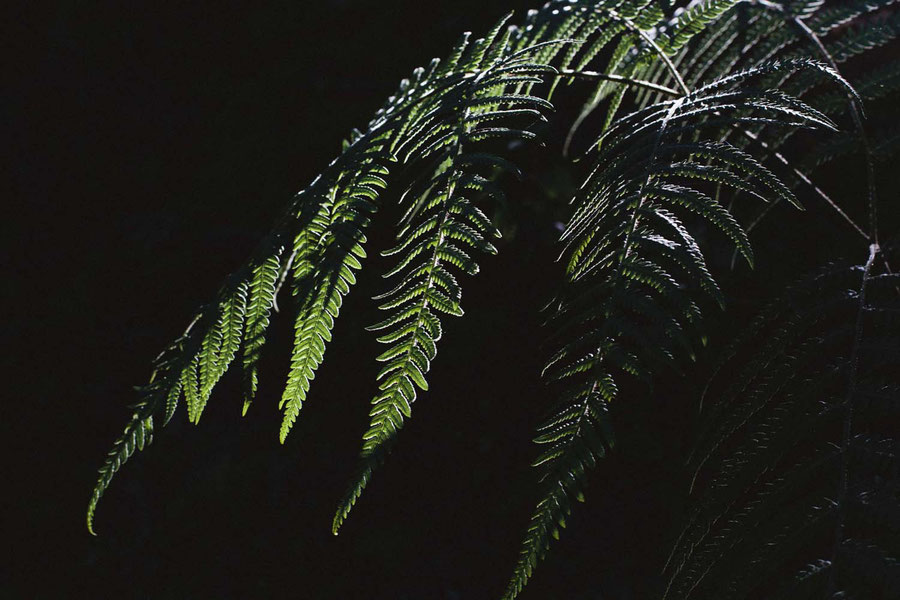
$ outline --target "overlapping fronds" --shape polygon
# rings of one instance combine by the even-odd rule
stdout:
[[[708,190],[715,184],[743,191],[765,202],[778,198],[797,203],[790,191],[762,164],[729,143],[704,139],[705,127],[726,121],[734,125],[779,120],[798,126],[832,128],[831,122],[820,112],[779,91],[754,89],[750,82],[772,72],[806,69],[840,82],[840,78],[827,67],[811,61],[801,60],[763,65],[707,85],[683,97],[658,103],[619,119],[598,138],[590,172],[576,199],[574,214],[562,235],[568,280],[551,307],[552,338],[558,348],[544,370],[545,378],[560,390],[560,405],[540,428],[536,442],[545,448],[535,464],[542,472],[542,495],[530,523],[507,597],[512,598],[519,592],[570,512],[570,498],[580,498],[586,474],[614,443],[607,406],[617,398],[620,378],[624,375],[650,380],[653,373],[667,367],[678,355],[694,357],[696,341],[701,340],[701,294],[723,306],[724,300],[696,240],[685,223],[690,214],[722,232],[752,264],[752,250],[744,232],[731,215]]]
[[[479,269],[475,253],[497,253],[491,241],[501,235],[477,204],[485,200],[498,200],[503,193],[489,178],[497,168],[516,172],[516,168],[501,156],[481,151],[482,143],[499,139],[507,142],[532,140],[536,135],[527,127],[545,120],[544,113],[552,107],[546,99],[519,90],[523,83],[539,83],[556,69],[534,59],[546,47],[563,46],[564,42],[539,45],[511,51],[508,39],[512,32],[502,21],[486,38],[469,45],[465,39],[455,53],[460,69],[478,74],[446,93],[423,104],[407,127],[406,138],[397,150],[405,164],[417,166],[422,170],[400,200],[405,210],[396,246],[382,254],[399,258],[384,277],[398,280],[389,291],[375,298],[390,316],[368,329],[379,332],[379,341],[389,346],[377,359],[385,363],[378,375],[379,392],[372,401],[370,426],[364,437],[360,469],[339,507],[332,526],[335,534],[366,486],[376,465],[382,460],[417,397],[416,389],[427,390],[426,376],[435,357],[442,330],[440,315],[462,316],[461,289],[454,272],[475,275]]]
[[[548,30],[557,35],[576,38],[584,42],[577,46],[572,46],[559,56],[559,75],[556,83],[584,79],[596,81],[594,90],[583,104],[581,112],[571,125],[563,151],[567,152],[573,137],[586,118],[601,104],[605,105],[606,114],[604,127],[608,127],[620,109],[626,93],[630,90],[651,89],[663,94],[674,95],[687,92],[687,88],[679,81],[669,87],[642,80],[637,74],[643,67],[660,62],[671,67],[667,52],[660,47],[655,39],[664,16],[661,4],[652,1],[626,2],[619,0],[607,0],[590,3],[555,1],[548,5],[550,16],[549,20],[541,13],[531,14],[531,20],[543,23],[541,34]],[[685,40],[694,34],[692,30],[683,34]],[[536,25],[530,24],[526,28],[526,33]]]
[[[894,598],[900,592],[896,542],[900,524],[900,488],[896,434],[900,420],[900,338],[898,276],[884,271],[878,246],[872,245],[867,262],[854,266],[831,266],[798,284],[769,307],[729,351],[705,393],[707,426],[690,460],[695,504],[668,560],[666,598]]]
[[[87,527],[93,534],[93,519],[98,502],[117,471],[133,454],[136,449],[141,450],[152,441],[155,423],[167,424],[173,415],[181,398],[185,399],[190,421],[197,422],[213,387],[235,357],[242,338],[247,314],[248,283],[236,274],[222,289],[216,302],[202,309],[183,334],[161,353],[154,361],[154,371],[149,383],[139,389],[141,400],[132,406],[133,414],[121,437],[117,440],[100,470],[90,501],[87,514]],[[272,242],[268,239],[261,247],[267,247]]]
[[[320,176],[296,196],[289,209],[244,267],[231,276],[213,303],[202,309],[186,332],[164,354],[166,361],[158,364],[149,385],[142,389],[142,400],[135,405],[132,418],[101,469],[88,506],[88,529],[93,531],[93,519],[98,501],[121,465],[131,457],[135,447],[141,449],[150,441],[155,416],[168,422],[182,396],[186,401],[189,419],[197,424],[214,387],[243,343],[245,414],[258,388],[258,362],[278,290],[289,277],[296,310],[295,343],[291,369],[280,406],[286,411],[279,437],[283,442],[305,399],[309,384],[320,362],[341,302],[354,280],[353,270],[359,268],[365,229],[376,206],[377,195],[386,184],[387,165],[394,160],[394,148],[404,131],[427,103],[422,99],[438,99],[476,76],[472,63],[461,63],[462,50],[458,48],[444,64],[434,59],[427,69],[417,68],[410,79],[403,79],[397,91],[374,116],[365,133],[354,130],[343,151]],[[487,47],[468,55],[485,55]]]
[[[564,221],[561,241],[564,278],[549,307],[550,359],[543,374],[558,405],[538,431],[540,493],[506,597],[517,596],[565,522],[573,499],[582,500],[587,473],[616,443],[608,411],[628,378],[651,384],[655,374],[674,368],[704,345],[703,310],[727,303],[703,253],[727,242],[752,265],[753,255],[747,233],[776,202],[795,204],[801,182],[832,204],[868,241],[876,241],[874,166],[900,148],[896,127],[871,136],[862,123],[862,102],[884,102],[900,91],[900,62],[862,69],[849,84],[841,72],[847,62],[899,37],[900,15],[893,0],[778,2],[738,0],[552,0],[517,27],[503,19],[480,40],[465,33],[447,57],[415,70],[314,181],[298,194],[272,232],[171,346],[159,357],[129,421],[102,468],[87,511],[90,531],[98,500],[123,462],[151,441],[155,426],[170,420],[183,396],[189,420],[197,424],[215,387],[240,352],[243,371],[244,414],[257,394],[260,355],[281,288],[290,293],[281,303],[294,323],[293,352],[279,408],[284,413],[279,438],[284,442],[306,401],[344,301],[366,256],[366,234],[383,203],[397,202],[403,215],[396,229],[387,291],[375,298],[386,317],[370,328],[385,347],[357,472],[332,520],[336,534],[424,391],[447,315],[462,316],[460,274],[477,274],[480,254],[494,254],[499,233],[490,210],[503,202],[502,173],[520,174],[511,157],[524,142],[557,140],[564,156],[580,132],[588,149],[572,168],[584,179]],[[817,294],[792,296],[761,319],[751,335],[769,333],[764,352],[747,364],[710,411],[712,424],[694,457],[700,483],[711,487],[676,546],[668,567],[670,597],[739,598],[756,592],[753,574],[780,562],[781,552],[823,523],[839,523],[832,552],[812,557],[796,581],[798,589],[852,590],[855,570],[894,565],[878,536],[848,536],[844,530],[883,516],[896,487],[870,486],[874,465],[895,464],[893,442],[881,431],[847,433],[833,445],[819,444],[851,415],[889,405],[898,385],[879,364],[896,364],[897,348],[867,325],[871,320],[896,318],[885,290],[900,287],[895,276],[875,269],[876,245],[866,266],[819,278]],[[854,153],[866,156],[870,229],[864,232],[810,181],[809,173],[828,162]],[[830,132],[799,160],[786,158],[795,132],[812,129]],[[824,495],[804,487],[824,472],[851,473]],[[792,510],[757,527],[784,498]],[[786,439],[787,427],[804,426],[809,438]],[[833,282],[849,280],[836,297],[822,291]],[[576,108],[573,115],[554,115],[552,102]],[[876,361],[868,357],[870,340],[885,354]],[[836,315],[848,309],[860,317],[842,321]],[[850,390],[843,401],[833,390]]]
[[[383,116],[384,111],[408,101],[403,97],[393,97],[386,108],[380,111],[367,134],[356,133],[343,152],[317,180],[299,193],[284,216],[246,264],[230,277],[214,302],[202,309],[185,334],[164,353],[166,360],[158,365],[150,384],[142,389],[143,400],[136,406],[132,419],[102,468],[88,510],[89,529],[98,500],[120,466],[133,454],[134,447],[142,448],[149,440],[154,416],[164,415],[164,423],[170,419],[181,396],[185,399],[189,420],[197,424],[212,392],[243,344],[243,359],[245,396],[243,412],[247,411],[258,387],[258,362],[279,286],[293,269],[292,286],[298,307],[296,345],[289,382],[282,403],[287,410],[281,433],[282,442],[299,409],[330,334],[331,322],[327,315],[336,314],[342,298],[354,280],[351,269],[358,268],[366,225],[390,158],[385,149],[395,128]],[[286,256],[284,250],[293,236],[292,253]]]
[[[364,244],[366,240],[364,231],[377,207],[376,202],[379,192],[386,187],[387,163],[391,158],[386,149],[386,136],[382,134],[368,141],[355,171],[340,174],[336,181],[330,186],[323,204],[326,208],[296,235],[294,242],[293,283],[298,307],[295,325],[295,339],[290,371],[279,408],[285,409],[279,440],[283,443],[301,408],[316,370],[324,358],[325,344],[331,340],[331,331],[338,316],[342,300],[356,280],[353,272],[361,268],[360,260],[365,258]]]
[[[695,7],[733,4],[711,21],[673,56],[672,61],[680,75],[690,88],[711,81],[740,69],[750,68],[776,57],[783,59],[809,57],[823,61],[841,74],[851,60],[883,47],[900,38],[900,13],[895,0],[850,0],[846,2],[771,2],[693,3]],[[868,181],[869,194],[876,195],[872,162],[878,161],[877,144],[863,122],[857,100],[844,91],[822,90],[813,79],[800,75],[772,77],[768,83],[816,106],[831,118],[849,114],[853,123],[836,136],[821,136],[807,144],[812,147],[803,152],[810,158],[802,162],[791,159],[785,150],[797,131],[762,123],[729,131],[727,139],[743,149],[751,149],[762,161],[771,158],[786,168],[786,183],[793,188],[801,187],[812,192],[860,233],[866,232],[846,215],[846,211],[813,183],[811,173],[834,157],[853,152],[867,157],[867,171],[859,175]],[[848,80],[866,101],[897,96],[894,81],[900,72],[900,65],[889,63],[855,68]],[[673,82],[673,72],[654,64],[641,77],[667,86]],[[777,203],[736,216],[752,231]],[[649,103],[663,98],[659,93],[647,90],[642,101]],[[663,41],[660,46],[674,52],[678,44]],[[668,30],[673,33],[685,19],[680,17]],[[847,148],[844,152],[831,153],[836,147]]]

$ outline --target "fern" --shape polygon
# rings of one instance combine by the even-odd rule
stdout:
[[[258,386],[258,363],[265,340],[265,332],[269,324],[270,314],[275,302],[276,286],[280,264],[281,249],[253,269],[250,282],[246,316],[245,338],[243,359],[245,398],[242,412],[245,416],[255,396]]]
[[[570,511],[570,498],[581,498],[586,473],[614,444],[607,406],[618,398],[617,378],[627,375],[647,380],[681,353],[694,358],[701,314],[695,291],[701,291],[721,306],[725,302],[697,242],[684,224],[686,214],[694,213],[725,234],[752,265],[752,250],[744,232],[724,207],[701,190],[709,182],[743,190],[762,199],[782,198],[796,204],[792,194],[764,167],[732,145],[700,140],[706,114],[737,123],[768,119],[779,113],[812,126],[831,126],[818,112],[784,95],[733,89],[734,85],[772,70],[812,68],[836,78],[834,73],[814,63],[800,62],[762,66],[703,87],[692,94],[638,111],[617,121],[594,145],[600,148],[577,200],[574,214],[562,237],[568,258],[567,284],[561,297],[554,301],[549,326],[561,341],[543,374],[562,388],[560,405],[540,429],[536,442],[547,447],[534,465],[542,469],[542,497],[532,517],[507,598],[518,594]]]
[[[875,48],[883,46],[898,38],[897,12],[884,9],[896,3],[892,0],[869,2],[856,0],[842,3],[739,2],[692,39],[676,59],[688,84],[693,85],[720,77],[742,66],[759,64],[777,56],[782,59],[809,56],[827,62],[836,72],[852,58]],[[762,149],[761,159],[773,157],[792,170],[787,183],[793,188],[803,187],[812,191],[855,229],[866,235],[830,197],[812,183],[809,168],[800,169],[780,151],[792,137],[795,131],[760,125],[730,132],[736,144],[746,149],[753,145]],[[817,91],[814,80],[801,77],[770,82],[799,97],[813,97]],[[831,99],[827,105],[816,100],[809,100],[831,117],[847,111],[847,92],[830,90],[825,95]],[[844,135],[863,145],[863,153],[871,154],[861,118],[855,118],[854,131]],[[755,229],[773,207],[767,207],[747,219],[749,232]],[[823,149],[834,143],[821,136],[815,143]],[[849,81],[856,90],[864,88],[865,78]],[[874,24],[856,25],[862,18],[875,19]],[[874,194],[871,169],[868,175],[870,192]],[[668,77],[663,73],[659,81],[665,84]]]
[[[325,346],[331,339],[331,331],[345,295],[356,281],[353,271],[361,268],[360,260],[366,256],[362,245],[365,241],[364,230],[375,210],[379,191],[386,186],[387,164],[390,157],[383,148],[385,143],[380,137],[362,145],[357,171],[341,176],[326,193],[327,212],[314,220],[295,237],[293,275],[298,311],[296,319],[294,348],[290,370],[279,408],[283,408],[285,413],[280,432],[280,442],[284,442],[299,413],[316,370],[324,358]]]
[[[876,260],[881,250],[874,244],[864,265],[831,266],[799,284],[769,308],[730,352],[704,394],[714,402],[708,410],[706,431],[693,454],[695,508],[670,557],[667,598],[797,598],[832,597],[839,592],[851,597],[891,597],[896,594],[896,562],[889,558],[896,525],[891,516],[899,507],[896,491],[896,441],[889,425],[896,416],[895,407],[878,408],[874,398],[889,400],[897,391],[898,355],[896,351],[897,276],[879,270]],[[805,550],[807,565],[791,576],[790,569]],[[778,579],[769,573],[788,573]]]
[[[533,61],[532,57],[546,46],[527,47],[511,53],[507,40],[511,33],[502,20],[487,37],[461,49],[457,62],[464,71],[479,73],[452,92],[425,105],[408,127],[416,135],[398,148],[405,164],[425,165],[424,175],[415,180],[402,198],[406,209],[396,246],[382,254],[401,257],[385,277],[399,277],[400,282],[376,299],[384,301],[379,308],[392,312],[386,319],[368,329],[384,333],[377,339],[390,347],[377,358],[386,364],[378,374],[380,392],[372,399],[371,424],[364,437],[360,469],[338,509],[332,528],[335,534],[370,479],[374,468],[387,452],[417,396],[416,388],[427,391],[426,376],[436,355],[442,329],[439,313],[462,317],[461,288],[450,268],[474,276],[479,268],[471,252],[497,253],[490,241],[500,234],[477,206],[477,199],[503,193],[477,170],[497,165],[508,168],[505,159],[475,150],[480,141],[496,139],[529,141],[536,134],[513,125],[517,121],[540,121],[551,104],[542,98],[515,91],[521,83],[533,83],[554,70],[548,65]]]
[[[505,597],[512,599],[522,590],[583,493],[591,470],[617,444],[610,408],[636,380],[650,388],[661,375],[690,367],[708,341],[704,320],[710,306],[726,307],[727,299],[711,269],[725,245],[754,265],[749,234],[779,202],[801,207],[797,195],[811,190],[872,246],[866,265],[818,275],[813,293],[798,291],[776,304],[726,354],[727,361],[745,358],[742,349],[760,339],[764,350],[742,367],[727,362],[709,390],[724,390],[709,412],[710,426],[693,457],[697,485],[708,487],[668,560],[668,597],[746,597],[759,591],[755,575],[777,564],[794,570],[796,590],[864,593],[855,572],[896,568],[878,536],[848,536],[846,531],[880,518],[896,498],[869,477],[895,458],[886,432],[856,433],[854,415],[891,403],[896,347],[868,321],[882,318],[893,328],[896,280],[878,246],[876,165],[896,153],[898,135],[893,128],[872,136],[863,118],[862,102],[890,102],[899,88],[896,61],[846,77],[845,63],[895,41],[900,29],[891,0],[824,2],[553,0],[515,27],[504,17],[480,40],[466,33],[446,57],[413,71],[362,130],[353,130],[338,157],[294,199],[271,233],[158,359],[127,424],[102,467],[87,509],[90,532],[99,500],[122,464],[151,441],[155,425],[169,423],[183,397],[189,421],[198,423],[216,386],[239,353],[243,374],[243,415],[258,394],[260,354],[283,287],[294,326],[290,366],[278,407],[283,413],[278,439],[284,443],[308,398],[346,297],[366,259],[366,235],[395,204],[403,216],[392,231],[386,291],[375,298],[385,318],[368,328],[384,347],[358,466],[332,521],[336,535],[425,391],[447,316],[463,316],[461,274],[476,275],[482,255],[496,254],[500,232],[491,210],[506,203],[504,177],[522,174],[514,159],[519,148],[542,145],[566,157],[583,137],[589,143],[570,167],[583,181],[565,214],[560,243],[561,282],[547,308],[548,359],[543,375],[556,406],[537,431],[539,495]],[[816,168],[853,153],[865,157],[868,228],[856,223],[856,211],[832,201],[811,178]],[[810,557],[799,571],[791,560],[826,523],[836,527],[832,552]],[[838,473],[837,494],[808,489],[826,472]],[[800,162],[790,153],[799,131],[815,141]],[[823,443],[835,421],[844,428],[838,443]],[[868,354],[870,340],[889,350],[875,361]],[[836,281],[843,282],[836,297],[821,291]],[[799,429],[817,443],[797,445]]]

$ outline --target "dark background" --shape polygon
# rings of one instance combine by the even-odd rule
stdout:
[[[210,299],[220,281],[243,261],[289,200],[335,156],[351,127],[362,127],[402,77],[446,51],[464,29],[482,33],[510,7],[520,16],[534,3],[510,0],[436,2],[332,0],[248,5],[59,3],[52,11],[23,8],[8,19],[12,82],[10,147],[17,160],[7,212],[6,297],[13,301],[4,323],[6,377],[2,420],[5,470],[2,588],[6,597],[237,598],[498,598],[511,572],[535,497],[532,430],[550,403],[537,376],[544,360],[538,311],[554,278],[553,223],[536,209],[538,199],[563,195],[573,185],[548,166],[512,190],[508,238],[499,256],[482,261],[483,274],[464,282],[466,317],[449,322],[430,379],[432,391],[421,398],[390,459],[378,472],[338,537],[330,534],[331,516],[354,468],[375,382],[377,343],[362,327],[377,321],[370,295],[381,291],[377,267],[366,271],[347,301],[308,402],[286,445],[278,445],[279,399],[292,339],[289,315],[277,315],[265,353],[260,396],[244,420],[235,374],[225,376],[197,428],[182,413],[121,471],[101,502],[92,539],[84,526],[84,513],[100,462],[128,419],[133,385],[145,382],[154,354],[181,331],[198,305]],[[654,404],[639,392],[617,418],[621,448],[594,476],[587,499],[522,598],[640,598],[658,584],[659,560],[684,501],[679,458],[693,428],[697,380],[672,377]],[[789,230],[795,245],[755,279],[743,282],[734,309],[739,312],[781,285],[772,273],[806,261],[817,245],[835,245],[847,235],[832,217],[818,217]],[[388,231],[375,231],[369,254],[389,245]]]

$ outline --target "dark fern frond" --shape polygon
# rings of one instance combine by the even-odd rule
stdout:
[[[702,0],[697,2],[692,2],[677,18],[672,20],[664,32],[663,42],[659,45],[668,53],[673,54],[683,47],[705,28],[739,3],[742,0]]]
[[[570,498],[581,498],[586,474],[614,443],[607,406],[618,398],[619,377],[635,376],[645,379],[671,365],[679,354],[694,358],[696,340],[701,339],[698,290],[721,305],[725,302],[695,238],[684,223],[690,213],[723,232],[752,264],[752,252],[745,234],[725,207],[704,191],[711,183],[747,191],[767,201],[779,197],[796,204],[792,194],[769,171],[730,144],[703,140],[705,128],[711,121],[750,122],[776,114],[809,127],[831,125],[819,112],[784,94],[755,90],[745,85],[753,78],[777,70],[813,69],[835,77],[825,66],[802,61],[765,65],[724,78],[681,98],[652,105],[615,121],[597,140],[591,170],[576,199],[575,211],[561,237],[567,262],[567,283],[554,303],[548,324],[558,349],[545,368],[544,377],[562,388],[559,406],[539,430],[536,442],[545,447],[535,464],[541,471],[541,497],[530,523],[506,598],[516,597],[570,512]]]
[[[898,307],[897,278],[878,269],[879,248],[873,245],[865,265],[831,266],[796,285],[772,305],[728,353],[705,394],[714,403],[707,412],[708,425],[689,463],[695,472],[695,503],[686,527],[681,532],[667,563],[667,598],[774,598],[893,597],[897,592],[894,542],[898,523],[890,519],[899,512],[897,446],[897,394],[900,357],[896,347],[900,326],[895,315]],[[889,412],[873,412],[873,397],[888,399],[881,404]]]
[[[781,59],[809,57],[829,63],[837,72],[851,59],[896,41],[900,34],[894,0],[852,1],[839,3],[819,2],[739,2],[692,39],[674,60],[688,83],[694,85],[721,77],[739,68],[749,68],[777,57]],[[744,149],[754,146],[762,150],[754,153],[763,161],[773,159],[789,170],[787,181],[792,188],[804,187],[812,191],[856,229],[861,230],[809,177],[808,162],[797,164],[782,151],[796,131],[760,123],[731,131],[727,139]],[[842,134],[843,138],[852,138],[868,157],[869,194],[876,195],[871,166],[874,150],[861,119],[861,106],[850,108],[854,121],[853,131]],[[796,77],[780,77],[769,80],[768,87],[777,87],[799,98],[812,98],[817,92],[816,79],[802,76]],[[828,92],[828,100],[809,99],[809,103],[820,107],[830,116],[843,115],[848,109],[848,92]],[[771,206],[748,218],[748,231],[754,229],[771,211]],[[827,136],[814,141],[812,154],[817,155],[834,143]],[[861,88],[866,81],[854,77],[851,82],[854,88]],[[665,73],[659,72],[656,80],[664,85],[668,81]],[[658,100],[660,96],[647,93],[645,101]]]
[[[584,72],[598,63],[605,65],[592,70],[601,73],[597,86],[570,128],[563,151],[566,153],[576,133],[588,117],[605,101],[606,111],[603,128],[609,127],[621,107],[627,92],[647,84],[639,76],[649,65],[663,65],[670,68],[680,92],[686,92],[687,88],[672,67],[665,49],[657,43],[656,39],[664,18],[664,13],[658,3],[652,2],[625,3],[621,2],[605,2],[595,7],[596,23],[592,25],[594,30],[583,45],[583,51],[571,57],[571,65],[575,72]],[[569,67],[568,62],[563,64],[564,69]],[[694,35],[686,31],[685,36]]]

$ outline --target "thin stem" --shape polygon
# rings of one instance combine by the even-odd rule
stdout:
[[[298,250],[295,248],[284,265],[273,295],[272,304],[273,309],[276,313],[280,311],[277,301],[278,296],[282,288],[291,269],[292,264],[296,257]]]
[[[875,181],[874,163],[870,144],[862,122],[862,114],[853,97],[848,92],[848,101],[851,117],[863,148],[866,159],[868,197],[867,198],[868,224],[869,231],[866,238],[877,245],[878,241],[877,226],[877,196]],[[828,51],[819,37],[800,17],[794,15],[781,4],[767,0],[754,0],[753,4],[782,14],[815,46],[817,51],[835,72],[839,73],[840,71],[836,62]]]
[[[666,53],[657,45],[655,41],[651,38],[642,30],[633,24],[629,19],[622,17],[613,11],[609,11],[614,15],[622,20],[631,31],[635,33],[645,41],[650,46],[654,49],[659,58],[663,61],[667,68],[675,79],[683,95],[689,95],[690,91],[683,80],[678,71]]]
[[[894,272],[889,262],[885,253],[882,253],[881,256],[883,264],[885,269],[885,273],[893,276]],[[894,285],[894,289],[900,297],[900,285]]]
[[[863,316],[865,312],[866,290],[872,266],[880,250],[877,243],[870,243],[869,248],[869,255],[864,267],[859,294],[859,305],[854,330],[851,353],[848,360],[848,386],[846,395],[844,399],[844,418],[841,443],[841,460],[840,485],[837,503],[838,514],[834,537],[834,543],[831,556],[831,566],[828,584],[829,593],[825,595],[830,597],[835,588],[835,570],[834,566],[841,546],[846,517],[846,507],[849,488],[849,448],[851,440],[853,411],[853,401],[856,391],[858,366],[863,326]]]
[[[598,80],[604,80],[628,84],[666,94],[670,96],[677,97],[682,93],[672,88],[643,80],[634,79],[619,75],[613,74],[607,74],[594,71],[576,71],[568,69],[562,69],[558,72],[560,76],[567,76],[575,78],[580,78]]]
[[[811,181],[808,176],[794,166],[779,152],[769,147],[767,143],[751,132],[741,129],[740,133],[744,136],[759,144],[765,149],[770,151],[782,164],[788,168],[800,179],[814,190],[818,196],[822,199],[857,232],[867,241],[873,241],[868,233],[858,225],[841,209],[837,203],[833,200],[822,190]]]
[[[868,198],[867,196],[869,228],[869,238],[874,244],[878,244],[877,223],[877,194],[875,184],[874,162],[870,145],[862,120],[862,114],[853,97],[848,92],[848,102],[851,116],[861,142],[866,159]],[[837,64],[820,39],[800,17],[793,16],[792,21],[816,47],[820,54],[837,73],[839,71]]]

